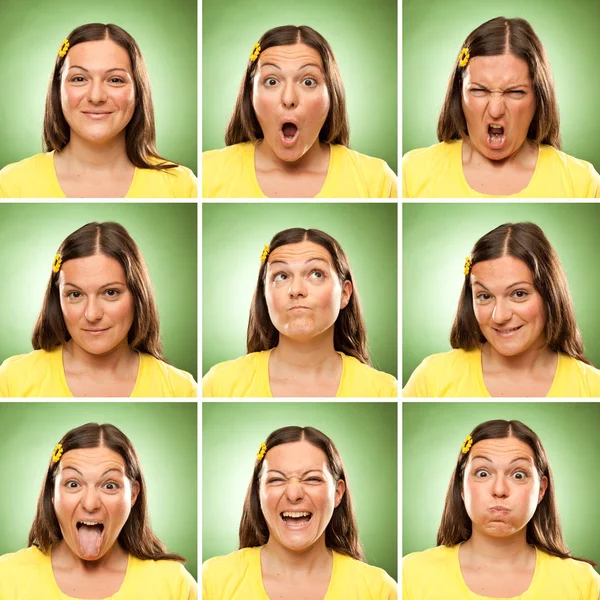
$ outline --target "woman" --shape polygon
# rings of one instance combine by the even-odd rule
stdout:
[[[559,113],[550,66],[543,45],[528,22],[522,19],[498,17],[481,25],[467,37],[455,62],[438,123],[437,136],[440,143],[429,148],[410,151],[403,158],[403,197],[600,197],[600,177],[590,163],[574,158],[560,151]]]
[[[277,233],[263,252],[248,324],[247,341],[247,354],[240,358],[215,365],[203,378],[203,397],[397,397],[397,384],[394,377],[371,368],[367,347],[364,320],[348,259],[338,242],[326,233],[315,229],[292,228]]]
[[[479,425],[467,437],[460,451],[447,493],[436,548],[410,554],[403,559],[403,599],[408,600],[457,600],[487,598],[519,598],[530,600],[598,600],[600,592],[600,577],[586,560],[573,557],[563,538],[555,497],[553,477],[546,453],[538,436],[520,421],[491,420]]]
[[[46,152],[5,167],[0,173],[0,197],[18,198],[23,197],[53,198],[78,197],[144,198],[153,197],[197,197],[197,180],[189,169],[162,158],[156,148],[153,106],[148,75],[142,54],[135,40],[117,25],[93,23],[75,28],[60,46],[47,93],[43,135]]]
[[[344,89],[339,69],[330,45],[318,32],[307,26],[282,26],[267,31],[253,47],[225,137],[226,149],[203,152],[203,197],[260,197],[369,197],[382,198],[397,197],[397,177],[384,161],[363,155],[349,149],[349,130]]]
[[[361,600],[368,598],[375,600],[397,599],[396,583],[381,569],[365,564],[345,470],[341,457],[333,443],[325,434],[314,428],[289,426],[273,431],[260,447],[246,496],[239,531],[240,550],[226,556],[213,558],[204,563],[202,576],[203,600],[238,600],[300,597],[318,600]]]
[[[452,351],[427,357],[413,373],[404,390],[404,397],[524,397],[600,397],[600,373],[585,356],[581,335],[578,329],[567,281],[558,256],[541,229],[533,223],[506,223],[483,236],[475,245],[464,266],[464,282],[450,338]]]
[[[113,222],[99,223],[94,222],[83,226],[64,240],[55,256],[41,311],[32,335],[33,352],[7,359],[0,367],[0,397],[197,397],[197,386],[192,376],[164,362],[157,309],[148,271],[139,248],[122,225]]]
[[[69,431],[56,446],[51,457],[38,501],[36,514],[29,535],[27,549],[0,557],[0,597],[4,600],[20,600],[27,597],[48,600],[62,600],[66,598],[87,598],[125,600],[143,598],[147,600],[193,600],[197,598],[197,585],[181,563],[186,560],[178,554],[168,553],[164,545],[152,531],[149,520],[145,481],[137,455],[129,439],[113,425],[89,423]]]

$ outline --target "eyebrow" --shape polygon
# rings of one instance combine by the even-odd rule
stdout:
[[[108,469],[103,473],[102,473],[100,477],[103,477],[108,473],[112,471],[116,471],[121,474],[123,474],[122,470],[119,469],[115,467],[113,467]],[[64,471],[68,469],[71,469],[75,471],[83,477],[84,477],[84,474],[76,468],[72,466],[68,466],[63,468],[63,472]]]
[[[311,469],[306,471],[301,475],[303,476],[307,475],[309,473],[314,472],[323,473],[323,471],[319,469]],[[282,472],[278,470],[273,469],[269,469],[266,473],[277,473],[286,476],[285,473]]]
[[[304,69],[309,67],[313,67],[318,69],[322,72],[323,70],[321,66],[315,63],[306,63],[298,68],[297,71],[300,71]],[[261,64],[261,67],[270,66],[271,66],[279,70],[283,70],[282,67],[274,63],[269,62],[265,62]]]
[[[116,281],[115,282],[111,282],[103,285],[98,288],[99,289],[103,289],[107,287],[117,285],[126,286],[126,284],[122,282]],[[64,287],[69,286],[82,290],[82,288],[73,283],[67,282],[65,282]]]
[[[106,69],[105,73],[109,73],[115,71],[122,71],[130,75],[130,71],[126,69],[122,68],[112,68],[107,70]],[[73,65],[69,67],[69,70],[74,69],[79,69],[85,71],[86,73],[90,73],[90,71],[84,67],[77,65]]]
[[[304,264],[307,264],[313,261],[317,261],[327,263],[325,264],[329,265],[329,262],[327,260],[320,258],[314,257],[307,260]],[[286,261],[280,260],[274,260],[269,263],[269,265],[277,264],[278,263],[287,265],[290,264]]]
[[[504,91],[511,91],[516,90],[516,88],[524,87],[525,88],[529,89],[529,84],[525,83],[521,83],[523,84],[513,84],[508,86],[510,87],[505,88]],[[472,81],[469,85],[479,87],[489,91],[489,87],[481,83]]]
[[[507,290],[516,286],[526,284],[524,285],[529,285],[533,287],[533,283],[526,281],[520,281],[509,285],[504,289]],[[490,291],[484,284],[476,280],[476,281],[473,282],[473,286],[478,285],[484,288],[485,290]]]
[[[526,456],[521,456],[523,457],[517,457],[513,459],[508,464],[512,464],[518,461],[525,461],[531,464],[532,460],[531,458]],[[477,455],[472,457],[471,461],[473,461],[477,459],[482,459],[487,461],[491,463],[493,463],[493,461],[488,457],[481,455]]]

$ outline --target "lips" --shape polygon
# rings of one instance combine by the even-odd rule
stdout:
[[[306,306],[294,306],[289,308],[289,311],[300,310],[310,310],[310,308]]]
[[[280,517],[286,526],[293,529],[300,529],[307,526],[312,518],[312,513],[308,511],[285,511],[280,513]]]
[[[292,120],[282,122],[280,130],[280,140],[283,146],[290,147],[294,145],[297,140],[299,135],[299,131],[298,124]]]
[[[502,148],[505,144],[507,139],[504,126],[497,123],[489,123],[487,129],[486,138],[486,142],[490,148],[497,149]]]
[[[501,329],[497,328],[493,328],[494,332],[498,335],[502,337],[509,337],[517,333],[523,326],[523,325],[512,328],[505,328]]]
[[[100,120],[108,118],[113,113],[109,112],[98,112],[84,111],[83,113],[85,116],[94,120]]]
[[[508,514],[511,510],[507,508],[502,506],[494,506],[489,509],[490,512],[497,514]]]
[[[109,330],[111,328],[105,328],[101,329],[83,329],[84,332],[90,335],[100,335],[105,332]]]

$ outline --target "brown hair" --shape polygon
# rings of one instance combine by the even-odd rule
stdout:
[[[58,252],[61,256],[63,266],[68,260],[101,254],[117,260],[124,270],[127,287],[134,299],[134,320],[128,335],[128,342],[132,350],[147,353],[162,361],[162,344],[159,332],[159,317],[148,271],[140,249],[123,226],[113,222],[93,222],[85,225],[68,236],[59,247]],[[65,323],[60,304],[58,273],[51,272],[46,289],[42,307],[32,334],[32,345],[35,350],[42,349],[49,351],[71,339]]]
[[[130,60],[135,90],[135,107],[133,115],[125,129],[127,155],[130,162],[138,168],[161,170],[173,168],[179,165],[161,157],[156,147],[156,137],[153,106],[149,78],[141,51],[134,38],[123,29],[113,24],[90,23],[76,28],[68,35],[69,51],[77,44],[90,41],[111,40],[127,51]],[[47,151],[62,151],[70,139],[70,128],[62,111],[60,85],[66,54],[62,57],[57,54],[47,93],[46,100],[43,131],[43,140]]]
[[[342,285],[349,280],[352,285],[352,293],[348,304],[340,311],[334,326],[334,345],[335,349],[355,358],[367,365],[371,364],[367,347],[366,330],[357,289],[347,256],[338,242],[326,233],[317,229],[290,228],[277,233],[269,243],[270,253],[280,246],[308,241],[318,244],[326,249],[332,257],[333,266]],[[279,333],[270,319],[265,297],[265,283],[268,261],[264,261],[260,268],[250,311],[247,333],[247,353],[268,350],[278,345]]]
[[[489,232],[477,241],[470,255],[472,266],[480,262],[507,256],[516,258],[524,262],[532,273],[534,289],[541,295],[546,311],[546,324],[545,329],[546,343],[552,351],[563,353],[591,365],[592,363],[585,357],[581,334],[576,323],[575,315],[566,277],[557,254],[539,226],[529,222],[506,223]],[[475,316],[473,305],[471,278],[469,273],[465,278],[450,336],[451,347],[470,350],[486,342]]]
[[[525,19],[498,17],[486,22],[470,33],[461,47],[469,50],[470,60],[479,56],[492,56],[510,54],[525,61],[528,66],[536,102],[536,111],[528,131],[527,138],[538,144],[548,144],[561,149],[559,113],[549,61],[542,43],[529,23]],[[461,67],[457,56],[448,85],[444,102],[438,122],[437,137],[440,142],[446,142],[457,139],[468,139],[467,125],[462,106],[462,88],[465,68]]]
[[[319,139],[322,143],[349,145],[349,129],[344,88],[339,68],[332,50],[326,39],[315,30],[307,26],[290,26],[273,27],[258,40],[262,52],[271,47],[284,45],[305,44],[318,52],[323,64],[325,79],[329,94],[330,106],[326,120],[319,134]],[[239,90],[234,110],[226,130],[225,141],[227,146],[263,138],[263,133],[253,107],[253,79],[258,67],[259,58],[253,62],[249,59],[244,77]]]
[[[135,503],[132,507],[130,514],[118,537],[118,541],[125,551],[142,560],[173,560],[185,562],[184,558],[177,554],[168,553],[164,545],[152,531],[148,511],[145,482],[138,457],[129,439],[115,425],[105,424],[89,423],[68,431],[60,441],[64,453],[77,449],[105,447],[119,454],[124,459],[126,476],[132,483],[137,482],[139,486],[139,492]],[[28,547],[34,545],[47,554],[51,546],[63,538],[59,523],[53,505],[54,482],[60,463],[50,460],[38,500],[36,514],[28,537]]]
[[[341,479],[345,484],[345,492],[339,505],[334,509],[332,517],[325,530],[325,542],[327,547],[358,560],[364,561],[364,553],[358,537],[358,529],[346,473],[342,459],[332,440],[320,431],[312,427],[287,426],[276,430],[269,435],[266,441],[266,452],[279,445],[299,441],[306,441],[318,448],[325,454],[329,469],[336,485]],[[269,530],[260,505],[259,494],[259,485],[263,460],[257,459],[246,495],[239,530],[239,548],[262,546],[269,540]]]
[[[560,558],[574,558],[564,540],[555,497],[553,476],[545,450],[538,436],[522,422],[514,420],[491,420],[480,424],[471,432],[472,446],[483,440],[491,439],[516,438],[529,446],[533,453],[535,466],[541,480],[545,476],[548,482],[547,489],[532,518],[527,525],[526,537],[527,543]],[[469,455],[460,449],[458,454],[457,463],[451,477],[447,493],[441,522],[437,535],[437,545],[453,546],[469,539],[472,533],[472,523],[461,496],[463,489],[463,478]],[[577,558],[586,562],[593,563],[585,559]]]

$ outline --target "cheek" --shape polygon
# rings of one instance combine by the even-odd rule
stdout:
[[[316,118],[320,121],[324,122],[326,118],[329,111],[330,105],[329,95],[327,89],[323,88],[321,92],[310,99],[309,104],[312,113],[314,113]]]

